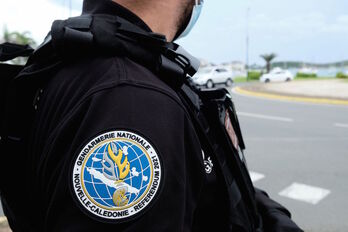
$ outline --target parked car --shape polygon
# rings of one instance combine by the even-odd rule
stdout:
[[[271,72],[267,74],[263,74],[260,78],[260,82],[268,83],[271,82],[282,82],[286,81],[286,82],[290,81],[294,79],[294,75],[290,72],[288,70],[284,70],[279,68],[276,68],[271,71]]]
[[[193,80],[196,84],[200,86],[204,86],[207,88],[212,88],[217,84],[224,84],[227,86],[232,86],[233,82],[233,72],[229,71],[225,68],[217,67],[206,67],[198,70],[198,72],[193,76]]]

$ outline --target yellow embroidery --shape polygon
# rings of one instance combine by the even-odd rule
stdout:
[[[130,169],[130,165],[128,161],[128,157],[127,156],[125,157],[123,162],[121,162],[123,157],[123,153],[121,149],[120,148],[117,157],[112,150],[110,144],[108,146],[108,153],[111,158],[115,163],[119,170],[119,180],[123,180],[129,173]]]

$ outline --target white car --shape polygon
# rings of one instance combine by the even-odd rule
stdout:
[[[229,71],[225,68],[219,67],[206,67],[198,70],[198,72],[193,76],[193,80],[196,84],[200,86],[204,86],[207,88],[212,88],[217,84],[224,84],[227,86],[232,86],[233,82],[233,72]]]
[[[260,82],[266,83],[273,82],[286,82],[291,81],[294,79],[294,75],[290,72],[288,70],[284,70],[279,68],[276,68],[271,71],[271,72],[267,74],[263,74],[260,78]]]

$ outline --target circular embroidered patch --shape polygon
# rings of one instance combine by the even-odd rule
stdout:
[[[161,166],[159,157],[155,149],[146,139],[139,135],[128,131],[111,131],[103,134],[91,140],[81,151],[75,161],[72,178],[74,191],[80,204],[84,208],[98,218],[113,220],[115,222],[126,219],[138,214],[146,208],[154,198],[159,189],[161,181]]]

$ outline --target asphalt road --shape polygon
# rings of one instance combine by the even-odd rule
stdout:
[[[246,154],[250,171],[255,172],[263,179],[253,182],[256,186],[266,190],[274,199],[280,202],[290,209],[296,222],[307,231],[324,232],[348,232],[348,167],[348,106],[319,105],[269,100],[232,94],[239,116],[247,147]],[[284,192],[291,184],[293,188]],[[297,199],[289,198],[289,196]]]
[[[255,185],[267,191],[271,197],[285,205],[292,213],[295,221],[308,232],[348,232],[348,197],[348,107],[341,106],[317,105],[268,100],[232,94],[239,116],[247,147],[246,153],[249,169],[253,172],[256,179]],[[301,200],[289,198],[289,196],[295,198],[304,198]],[[311,192],[314,186],[317,191]],[[288,186],[294,186],[289,191]],[[0,216],[3,214],[0,207]],[[286,190],[285,194],[279,195]]]

